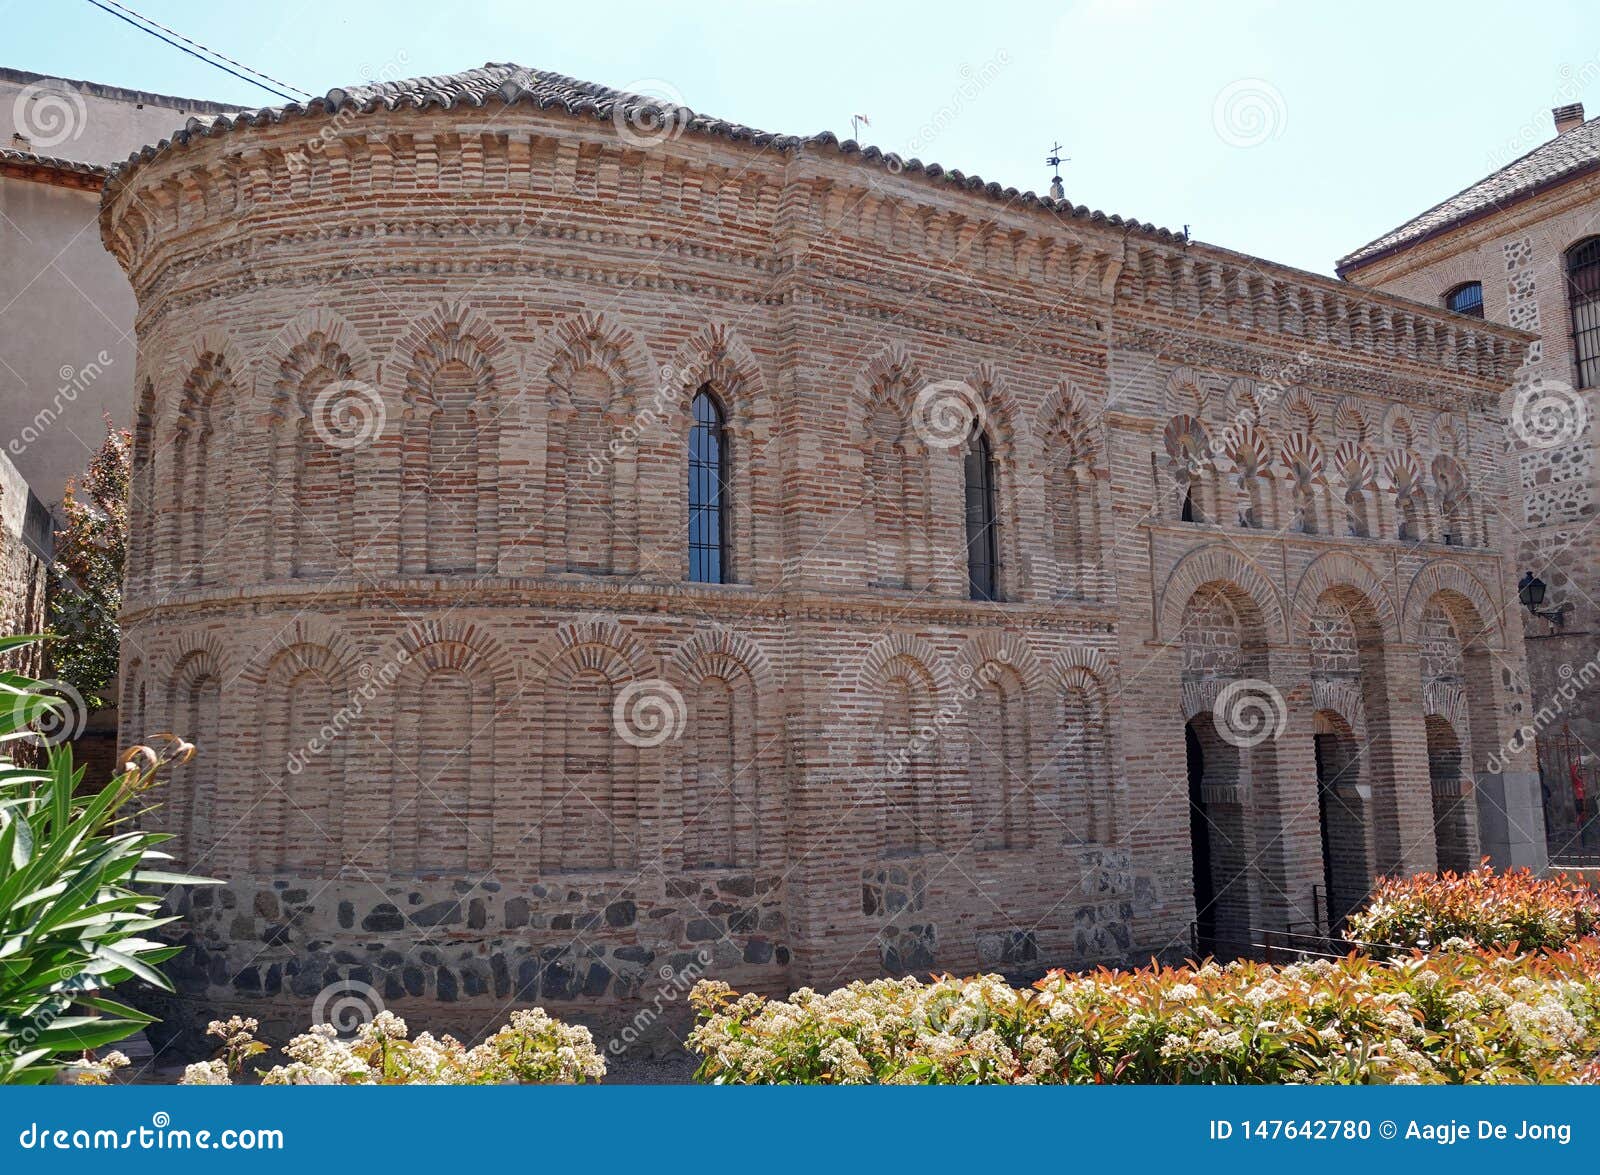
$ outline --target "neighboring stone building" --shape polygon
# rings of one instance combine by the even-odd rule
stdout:
[[[137,148],[181,127],[190,115],[216,115],[235,108],[0,67],[0,351],[0,448],[52,511],[59,505],[67,478],[79,474],[105,438],[106,418],[125,426],[133,413],[133,295],[125,275],[100,244],[96,227],[100,191],[109,165]]]
[[[1502,522],[1508,487],[1497,407],[1529,336],[834,139],[777,137],[559,77],[499,64],[449,77],[335,91],[307,106],[205,121],[133,158],[107,185],[101,228],[139,297],[139,403],[122,708],[127,731],[175,728],[201,744],[159,812],[186,863],[229,882],[181,899],[188,948],[169,968],[197,1001],[302,1024],[312,1003],[353,984],[468,1033],[535,999],[581,1019],[625,1016],[661,986],[704,972],[764,992],[887,972],[1072,967],[1187,952],[1192,933],[1223,952],[1290,925],[1307,930],[1361,899],[1374,872],[1543,860],[1534,769],[1505,742],[1526,719],[1520,618]]]
[[[1518,484],[1503,530],[1518,579],[1530,574],[1547,587],[1536,616],[1523,615],[1537,731],[1541,741],[1552,852],[1576,857],[1600,852],[1600,829],[1580,830],[1600,798],[1600,485],[1600,260],[1600,119],[1585,121],[1582,104],[1554,109],[1555,138],[1340,261],[1337,272],[1350,281],[1538,334],[1505,404]]]
[[[0,452],[0,636],[42,633],[45,628],[46,574],[51,554],[52,529],[48,512],[4,454]],[[0,667],[37,675],[42,662],[40,646],[30,646],[24,651],[0,656]]]

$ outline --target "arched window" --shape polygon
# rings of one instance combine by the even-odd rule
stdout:
[[[1345,494],[1347,534],[1351,537],[1370,538],[1370,525],[1368,519],[1366,498],[1361,488],[1352,485]]]
[[[1567,283],[1578,384],[1580,388],[1600,386],[1600,237],[1591,237],[1572,247],[1565,255]]]
[[[985,434],[980,429],[974,431],[967,444],[964,465],[966,539],[970,598],[977,600],[997,600],[999,596],[998,539],[996,515],[994,466],[991,448]]]
[[[694,398],[692,406],[693,422],[690,435],[688,480],[690,580],[694,582],[725,583],[729,573],[728,444],[723,410],[709,389],[702,388]]]
[[[1460,314],[1481,319],[1484,317],[1482,284],[1473,280],[1456,286],[1445,295],[1444,302],[1446,308]]]

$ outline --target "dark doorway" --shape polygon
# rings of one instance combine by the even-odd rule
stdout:
[[[1468,872],[1476,865],[1475,839],[1472,823],[1472,795],[1463,776],[1463,746],[1452,725],[1440,715],[1427,715],[1425,719],[1425,735],[1429,763],[1438,868],[1442,871]]]
[[[1366,801],[1360,786],[1360,756],[1352,728],[1342,717],[1330,711],[1319,711],[1314,719],[1313,745],[1316,770],[1320,837],[1323,868],[1322,898],[1317,912],[1323,929],[1334,936],[1342,930],[1347,916],[1364,903],[1370,891],[1373,873]]]
[[[1214,953],[1216,942],[1216,896],[1211,855],[1210,819],[1207,814],[1203,788],[1205,765],[1201,742],[1191,723],[1185,725],[1185,733],[1194,894],[1196,910],[1196,950],[1201,956]]]

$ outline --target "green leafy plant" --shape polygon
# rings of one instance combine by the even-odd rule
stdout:
[[[151,887],[213,883],[159,868],[169,857],[157,847],[170,837],[131,826],[132,806],[154,788],[158,772],[170,762],[187,760],[195,748],[171,737],[163,751],[140,745],[129,752],[118,776],[95,793],[82,788],[83,769],[74,767],[69,747],[51,747],[40,766],[30,766],[18,750],[35,747],[39,736],[30,728],[66,703],[42,692],[42,684],[14,673],[0,671],[0,1083],[36,1083],[49,1080],[76,1055],[123,1039],[154,1019],[109,995],[116,986],[134,979],[172,990],[157,966],[181,950],[146,936],[173,918],[159,916],[160,901]],[[0,638],[0,656],[28,643],[32,637]]]
[[[51,631],[57,638],[50,647],[50,671],[77,690],[92,711],[110,703],[107,694],[117,675],[120,643],[119,617],[128,532],[128,499],[131,474],[131,434],[108,423],[106,437],[82,473],[67,482],[61,506],[67,525],[55,535],[55,557],[49,569],[48,599]]]

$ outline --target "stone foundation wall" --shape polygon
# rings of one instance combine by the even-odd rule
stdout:
[[[678,999],[700,977],[713,973],[747,990],[785,992],[791,957],[781,878],[745,874],[677,880],[668,886],[612,889],[577,876],[529,886],[427,879],[404,883],[280,878],[175,892],[170,910],[183,918],[175,940],[187,948],[166,967],[180,998],[154,1001],[168,1013],[158,1034],[175,1039],[178,1053],[204,1051],[203,1024],[218,1008],[257,1017],[279,1041],[346,1003],[369,1014],[381,1007],[416,1016],[420,1026],[474,1040],[504,1022],[511,1006],[542,1004],[554,1014],[589,1024],[598,1032],[616,1034],[646,1004],[666,990]]]

